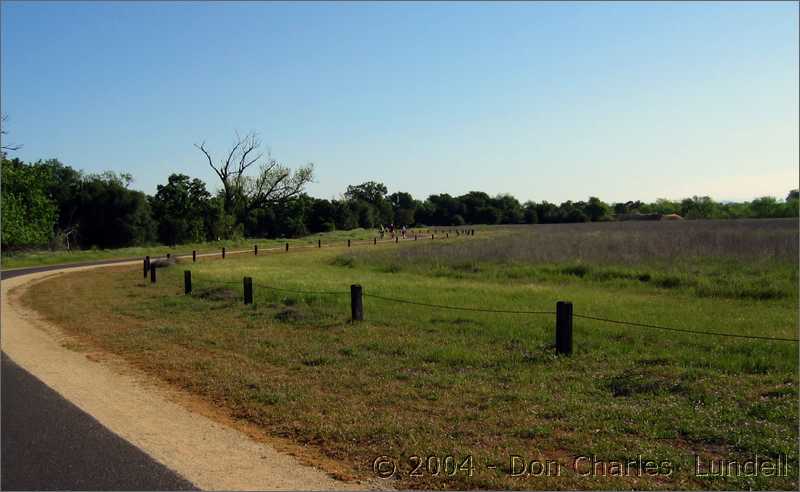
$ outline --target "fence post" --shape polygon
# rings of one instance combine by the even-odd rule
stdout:
[[[572,321],[573,307],[571,302],[565,301],[558,301],[556,308],[556,351],[557,355],[570,355],[572,352]]]
[[[167,253],[166,254],[166,259],[169,260],[171,256],[169,252]]]
[[[222,259],[225,259],[226,251],[224,246],[222,249]]]
[[[285,245],[285,251],[288,252],[289,250],[289,245],[288,241]]]
[[[186,295],[191,294],[192,290],[191,270],[185,270],[184,273],[184,290]]]
[[[144,270],[144,274],[143,278],[147,278],[149,267],[150,269],[150,258],[149,256],[145,256],[143,264]]]
[[[348,248],[352,247],[351,246],[351,240],[349,239],[348,238],[347,243]]]
[[[417,241],[417,234],[414,235],[414,240]]]
[[[373,241],[373,244],[376,245],[377,243],[377,237],[375,237]]]
[[[449,232],[447,232],[446,235],[446,239],[450,238],[449,237]]]
[[[362,285],[355,284],[351,286],[351,311],[352,321],[359,321],[363,320],[363,306]]]
[[[151,264],[150,267],[150,280],[152,284],[155,284],[156,282],[156,269],[155,265]]]
[[[196,261],[196,250],[193,250],[192,255],[192,260],[194,264]]]
[[[318,240],[318,248],[321,248],[321,240],[322,239]]]
[[[244,303],[245,305],[254,303],[253,302],[252,277],[243,277],[243,283]]]
[[[431,239],[434,240],[435,238],[435,234],[432,233],[431,235]]]
[[[399,236],[395,236],[396,243],[399,243]]]
[[[256,245],[258,244],[254,245],[254,255],[257,256],[258,254],[258,245]]]

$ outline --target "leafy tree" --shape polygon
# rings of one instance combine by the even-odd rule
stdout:
[[[354,200],[360,200],[373,205],[377,205],[381,201],[385,199],[388,191],[386,186],[382,183],[372,181],[368,181],[359,185],[349,185],[344,195],[347,199]]]
[[[176,244],[206,240],[210,235],[206,227],[206,216],[211,215],[210,202],[211,195],[206,189],[205,183],[197,178],[193,179],[183,174],[171,174],[166,185],[158,185],[156,194],[151,201],[153,215],[158,224],[158,237],[161,242],[167,244]]]
[[[596,197],[590,197],[588,203],[583,208],[584,213],[588,216],[589,220],[593,222],[604,220],[609,216],[610,208],[607,204]]]
[[[532,201],[528,201],[523,205],[524,215],[524,219],[525,223],[530,224],[535,224],[539,222],[536,203]]]
[[[146,195],[139,191],[134,191],[127,188],[130,182],[130,175],[106,172],[101,174],[90,175],[84,178],[77,197],[77,208],[76,215],[78,226],[78,238],[83,246],[95,246],[103,248],[112,248],[149,243],[155,239],[156,225],[152,217],[150,208]]]
[[[57,218],[57,206],[49,197],[47,191],[50,181],[50,175],[44,167],[28,165],[18,159],[8,160],[2,156],[2,191],[0,205],[2,209],[2,247],[12,249],[45,246],[53,235],[53,227]]]

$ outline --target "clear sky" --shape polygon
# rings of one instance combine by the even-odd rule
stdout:
[[[416,3],[64,3],[2,2],[2,112],[8,115],[9,141],[25,145],[16,155],[25,160],[53,157],[90,173],[107,169],[132,172],[135,187],[150,193],[174,171],[200,177],[214,190],[218,184],[194,143],[205,140],[217,155],[230,145],[235,131],[257,130],[276,158],[291,166],[314,161],[318,174],[308,193],[327,199],[337,195],[348,185],[374,179],[419,198],[441,191],[456,195],[472,190],[512,194],[521,200],[580,200],[594,194],[607,201],[648,200],[708,194],[717,199],[748,199],[763,195],[783,197],[798,184],[798,3]]]

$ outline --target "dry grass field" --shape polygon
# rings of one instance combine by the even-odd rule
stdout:
[[[573,356],[554,356],[554,316],[452,310],[393,302],[372,296],[475,309],[553,312],[556,300],[572,300],[576,314],[718,333],[796,339],[798,323],[798,222],[794,220],[546,225],[479,229],[474,237],[336,248],[186,262],[158,271],[158,284],[143,281],[141,268],[115,268],[57,276],[31,289],[24,300],[75,336],[83,346],[115,352],[158,378],[214,403],[229,414],[341,462],[354,476],[375,477],[390,468],[389,484],[402,488],[467,489],[798,489],[798,343],[672,332],[575,318]],[[702,476],[694,466],[727,459],[743,461],[757,457],[791,463],[790,476]],[[349,322],[349,285],[364,286],[365,321]],[[253,277],[255,303],[242,305],[243,276]],[[192,270],[194,293],[183,295],[183,270]],[[550,463],[544,474],[537,463]]]

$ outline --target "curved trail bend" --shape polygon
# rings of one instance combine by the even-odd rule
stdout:
[[[103,267],[140,264],[140,259],[67,268],[61,266],[2,272],[2,352],[17,365],[79,409],[92,417],[104,427],[145,453],[172,474],[173,486],[164,481],[154,488],[177,487],[182,478],[198,488],[212,490],[322,490],[368,488],[365,484],[338,481],[319,469],[307,465],[265,443],[256,441],[238,430],[218,423],[175,402],[167,388],[153,383],[153,379],[112,356],[99,362],[88,359],[86,354],[70,350],[61,344],[66,338],[58,328],[46,322],[19,302],[20,295],[34,283],[52,275]],[[114,457],[115,450],[109,448],[107,459],[103,457],[105,449],[94,454],[109,461],[131,462],[126,456]],[[108,484],[77,483],[65,488],[111,488]],[[133,480],[128,484],[116,484],[121,488],[145,488],[148,484]],[[59,437],[36,435],[33,439],[51,438],[55,447]],[[3,453],[24,454],[24,449],[7,449]],[[32,488],[47,489],[47,484],[40,483]],[[69,425],[59,424],[66,434]],[[3,470],[7,478],[10,470]],[[39,432],[35,427],[29,433]]]

